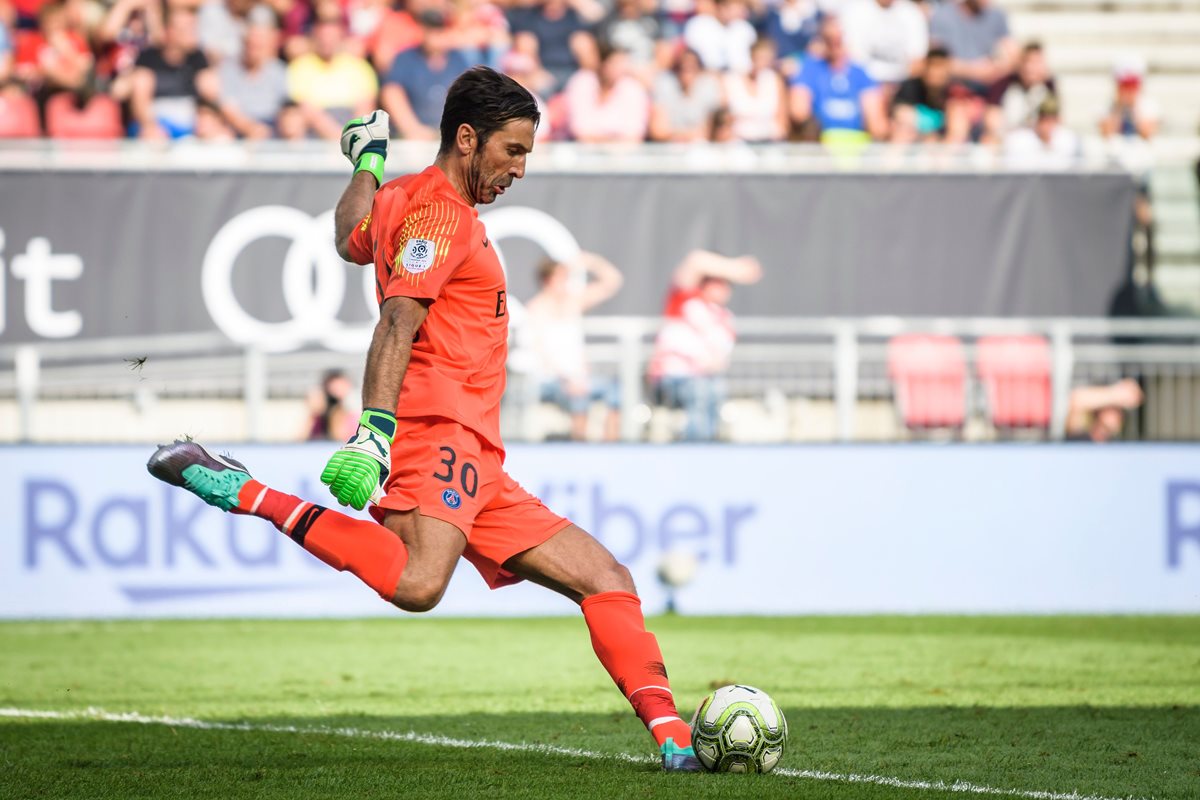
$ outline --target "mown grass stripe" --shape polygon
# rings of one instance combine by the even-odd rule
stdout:
[[[229,731],[320,735],[402,742],[441,747],[519,752],[640,764],[657,763],[656,757],[622,753],[612,753],[538,743],[462,739],[415,732],[401,732],[343,727],[301,727],[286,725],[205,721],[192,718],[146,715],[136,712],[111,712],[95,708],[76,711],[61,711],[0,707],[0,718],[25,719],[71,719],[166,726],[211,731]],[[954,782],[909,780],[887,776],[778,768],[773,774],[796,778],[832,782],[868,784],[921,791],[937,791],[975,795],[1025,798],[1029,800],[1146,800],[1138,797],[1112,797],[1101,795],[990,787],[963,781]]]

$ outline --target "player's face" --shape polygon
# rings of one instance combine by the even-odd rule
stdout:
[[[517,119],[509,122],[503,127],[493,132],[482,147],[476,150],[471,160],[471,186],[476,204],[490,204],[516,180],[524,176],[527,155],[532,151],[534,139],[534,126],[531,119]]]

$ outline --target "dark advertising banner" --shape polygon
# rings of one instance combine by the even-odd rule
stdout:
[[[856,173],[810,175],[530,175],[497,204],[479,209],[507,265],[514,300],[532,296],[536,263],[548,254],[562,257],[581,247],[611,259],[625,273],[626,285],[598,314],[659,314],[672,269],[692,247],[759,256],[766,270],[762,283],[735,292],[733,310],[745,315],[881,315],[1104,316],[1125,272],[1134,185],[1120,174],[878,175]],[[346,179],[336,175],[57,171],[0,173],[0,336],[4,342],[221,330],[237,341],[360,340],[373,306],[373,283],[366,270],[341,263],[332,246],[332,210]]]

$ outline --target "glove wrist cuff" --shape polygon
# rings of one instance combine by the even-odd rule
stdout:
[[[395,436],[397,424],[395,414],[382,409],[367,408],[363,411],[359,423],[361,427],[366,427],[387,440],[390,445],[393,441]]]
[[[359,157],[354,173],[355,174],[361,171],[366,171],[372,174],[375,178],[378,185],[382,186],[385,162],[385,158],[377,153],[365,153]]]

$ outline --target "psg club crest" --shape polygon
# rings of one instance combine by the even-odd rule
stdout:
[[[443,491],[441,496],[444,504],[451,509],[458,509],[461,505],[461,497],[457,491],[451,488],[448,488]]]

